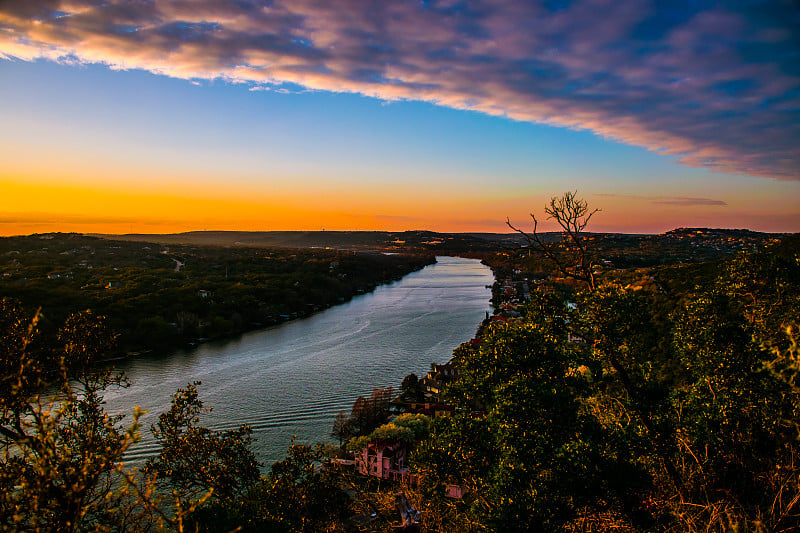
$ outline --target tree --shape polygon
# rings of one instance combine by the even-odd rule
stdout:
[[[38,328],[40,312],[30,316],[15,302],[3,298],[0,302],[1,375],[0,400],[0,488],[0,528],[13,531],[56,531],[63,532],[99,530],[106,524],[114,524],[118,531],[140,531],[182,521],[182,513],[169,518],[161,511],[146,481],[135,478],[134,473],[122,469],[121,456],[138,438],[138,411],[134,411],[132,423],[126,427],[118,426],[121,418],[109,416],[103,408],[102,393],[107,387],[128,385],[123,376],[108,370],[96,370],[92,365],[108,346],[111,338],[100,320],[87,312],[70,317],[56,339],[46,337]]]
[[[798,438],[800,394],[797,331],[800,239],[787,239],[785,245],[723,262],[720,277],[694,289],[696,293],[670,296],[683,303],[653,332],[663,298],[607,285],[572,295],[577,307],[569,310],[560,299],[535,293],[521,319],[486,327],[480,345],[464,344],[453,355],[461,377],[444,393],[457,410],[453,417],[433,420],[430,438],[417,448],[414,466],[426,475],[422,484],[426,500],[448,513],[462,513],[472,530],[515,530],[788,531],[800,529],[800,442]],[[457,483],[471,492],[463,505],[442,499],[445,483]]]
[[[245,425],[233,430],[223,431],[214,431],[199,425],[199,415],[204,411],[202,402],[198,396],[197,387],[201,382],[194,382],[179,390],[173,395],[170,409],[161,415],[151,429],[161,448],[159,456],[148,461],[144,472],[153,473],[164,487],[176,489],[183,500],[191,501],[212,490],[214,499],[226,500],[241,495],[260,479],[258,463],[250,447],[252,429]]]
[[[424,391],[423,384],[416,374],[412,373],[406,376],[403,380],[400,387],[401,395],[401,399],[412,402],[421,402],[424,398]]]
[[[613,436],[597,421],[584,403],[593,390],[592,371],[584,366],[589,360],[585,351],[567,341],[567,307],[544,297],[526,320],[488,326],[479,347],[458,350],[455,361],[461,376],[448,391],[449,398],[459,409],[454,416],[434,420],[431,438],[421,443],[414,457],[418,469],[425,474],[423,482],[432,496],[441,495],[446,484],[456,483],[469,490],[474,504],[464,510],[473,524],[492,531],[558,531],[584,507],[595,512],[604,506],[618,505],[629,493],[635,493],[642,484],[642,474],[632,463],[620,438]],[[474,400],[484,406],[484,413],[476,416],[469,408]],[[547,309],[547,319],[541,319],[535,309]],[[597,503],[597,494],[602,494],[606,504]]]
[[[560,197],[552,197],[545,211],[548,220],[553,220],[558,223],[564,233],[564,238],[560,246],[545,242],[538,230],[538,220],[534,213],[529,213],[534,223],[532,232],[528,233],[512,225],[508,218],[506,222],[509,227],[523,236],[531,249],[540,253],[552,261],[560,273],[565,277],[577,280],[586,283],[590,290],[594,290],[596,286],[594,271],[595,266],[583,235],[584,230],[592,217],[599,209],[590,210],[587,201],[576,197],[577,192],[567,192]]]
[[[62,532],[100,531],[134,532],[169,529],[183,531],[185,520],[206,498],[177,500],[173,506],[157,493],[155,481],[151,474],[124,468],[123,455],[139,438],[139,419],[142,413],[135,407],[131,424],[122,425],[122,415],[112,416],[104,410],[103,393],[111,387],[124,387],[129,384],[122,374],[97,364],[108,352],[114,339],[105,327],[103,318],[86,311],[69,317],[55,337],[39,329],[41,313],[27,314],[20,305],[7,299],[0,299],[0,454],[0,529],[7,531]],[[215,472],[220,468],[218,457],[208,457],[208,463],[199,465],[200,470]],[[230,453],[242,453],[233,443]],[[228,442],[219,442],[221,448],[228,448]],[[183,413],[192,413],[190,405]]]
[[[389,413],[389,405],[395,390],[391,387],[384,388],[374,388],[370,397],[366,398],[360,396],[356,399],[352,408],[350,417],[348,421],[350,435],[362,436],[368,434],[384,422]]]
[[[214,501],[198,510],[191,518],[192,523],[199,531],[227,533],[231,531],[282,533],[298,532],[337,531],[345,530],[343,523],[351,499],[341,487],[341,481],[332,470],[318,467],[324,456],[319,448],[313,449],[309,446],[292,444],[286,458],[272,465],[269,475],[240,495],[230,500]]]
[[[351,421],[343,411],[340,411],[335,418],[332,431],[331,436],[338,439],[340,447],[352,436],[352,425]]]

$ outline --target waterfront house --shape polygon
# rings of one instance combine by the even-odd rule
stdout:
[[[402,440],[390,440],[386,439],[371,443],[355,454],[355,469],[360,474],[389,480],[405,482],[415,485],[417,481],[417,476],[408,472],[407,463],[409,448],[407,443]]]
[[[449,416],[455,411],[454,407],[447,404],[435,402],[406,402],[395,400],[391,403],[393,408],[397,409],[404,414],[422,414],[430,417]]]
[[[430,370],[422,381],[426,392],[438,401],[438,397],[441,392],[444,385],[457,379],[459,375],[458,371],[451,361],[443,365],[433,364]]]

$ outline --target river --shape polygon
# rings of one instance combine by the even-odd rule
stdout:
[[[491,270],[476,260],[438,256],[437,263],[352,300],[309,317],[245,335],[231,341],[208,344],[162,357],[126,361],[119,365],[131,382],[130,388],[108,391],[105,397],[110,413],[131,413],[135,405],[149,411],[142,419],[141,440],[126,456],[126,462],[137,464],[158,452],[149,428],[159,414],[168,408],[171,394],[191,381],[201,381],[199,396],[212,411],[201,419],[204,425],[213,429],[231,429],[246,423],[253,428],[256,441],[253,447],[260,462],[267,465],[284,457],[294,435],[298,442],[311,443],[334,440],[330,437],[333,419],[340,410],[348,412],[358,395],[368,396],[374,387],[399,386],[404,376],[412,372],[424,376],[432,362],[443,363],[450,358],[454,348],[471,338],[490,307],[488,286],[494,281]]]

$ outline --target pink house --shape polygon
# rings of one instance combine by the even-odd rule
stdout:
[[[355,470],[361,474],[396,481],[402,481],[415,485],[417,481],[417,476],[408,472],[406,465],[408,453],[408,447],[405,442],[398,440],[386,440],[369,444],[355,455]]]
[[[407,483],[412,486],[416,486],[419,480],[418,474],[409,473],[406,465],[409,448],[405,442],[400,440],[383,440],[369,445],[355,454],[355,468],[357,472],[363,475],[376,477],[389,480]],[[456,484],[448,484],[446,488],[446,497],[454,499],[461,499],[466,493],[464,488]],[[342,465],[350,462],[340,461]]]

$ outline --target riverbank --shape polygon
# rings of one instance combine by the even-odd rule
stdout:
[[[165,354],[180,348],[189,349],[210,342],[223,342],[235,340],[245,334],[278,326],[287,322],[308,317],[336,306],[345,304],[355,297],[373,292],[378,287],[394,283],[436,261],[428,262],[431,256],[413,256],[403,255],[396,259],[409,259],[407,263],[399,265],[383,278],[355,281],[349,285],[350,290],[337,297],[335,301],[316,299],[312,301],[294,301],[294,307],[285,307],[282,313],[265,315],[262,322],[246,323],[234,320],[233,325],[226,323],[224,329],[202,329],[209,326],[208,321],[200,321],[197,326],[198,332],[205,332],[208,336],[194,337],[184,337],[181,344],[162,343],[156,347],[146,348],[142,351],[136,351],[118,354],[113,361],[150,354]],[[376,255],[359,253],[363,256]],[[210,325],[215,326],[213,318]],[[398,254],[381,254],[385,255],[400,255]]]
[[[349,411],[355,397],[371,395],[373,387],[397,386],[408,372],[425,373],[433,361],[446,361],[455,346],[470,338],[489,307],[489,290],[484,287],[494,279],[489,269],[475,260],[439,256],[438,262],[335,307],[263,330],[251,332],[231,340],[205,343],[194,348],[163,355],[120,361],[116,366],[133,381],[130,388],[112,391],[105,398],[110,412],[124,414],[137,405],[148,412],[140,422],[145,429],[169,406],[170,395],[190,381],[200,380],[199,395],[213,411],[203,417],[203,424],[213,429],[230,429],[246,423],[254,429],[256,455],[265,467],[284,457],[294,435],[297,442],[314,443],[329,440],[332,422],[339,410]],[[142,430],[142,441],[126,460],[143,461],[155,451],[149,431]]]
[[[208,341],[235,337],[244,333],[303,317],[348,301],[381,285],[395,281],[436,261],[433,255],[391,255],[320,249],[237,248],[113,241],[76,234],[45,234],[0,239],[0,295],[18,300],[32,311],[40,307],[44,311],[39,327],[52,330],[70,314],[88,309],[102,317],[117,337],[117,348],[110,358],[168,352]]]

